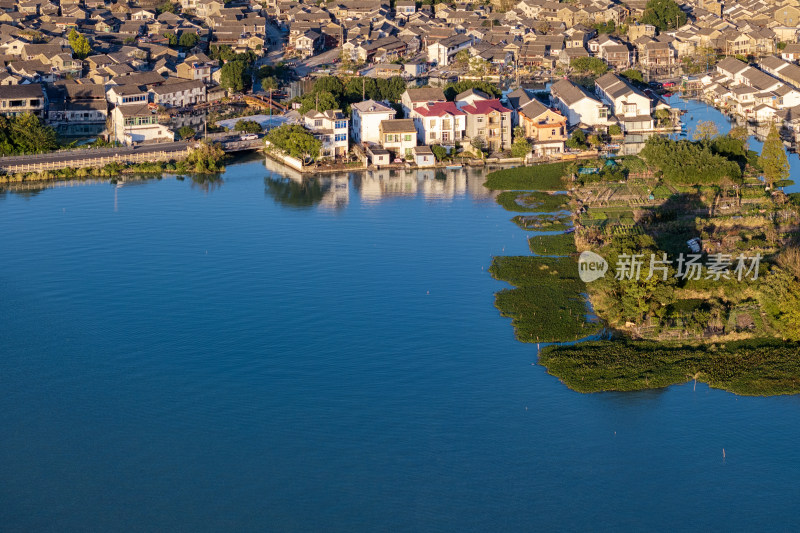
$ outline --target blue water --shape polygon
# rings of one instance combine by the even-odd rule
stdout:
[[[493,308],[494,293],[505,285],[487,274],[492,255],[526,253],[526,235],[482,187],[480,174],[442,179],[350,177],[317,192],[293,189],[256,159],[229,167],[222,183],[205,185],[171,179],[121,186],[99,184],[50,189],[37,194],[0,193],[0,497],[0,531],[307,531],[794,530],[798,513],[800,397],[746,398],[692,383],[656,391],[583,395],[571,391],[536,363],[536,346],[515,341],[510,323]]]

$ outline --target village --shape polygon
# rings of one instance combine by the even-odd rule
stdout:
[[[29,114],[73,144],[131,147],[208,138],[249,141],[245,148],[264,145],[291,167],[359,162],[377,167],[400,163],[426,167],[463,157],[527,162],[578,157],[582,152],[634,154],[649,135],[680,132],[680,109],[669,105],[667,96],[679,91],[705,100],[749,123],[778,124],[791,141],[800,131],[799,1],[696,2],[580,0],[562,3],[542,0],[434,3],[405,0],[378,3],[361,0],[321,3],[288,1],[148,0],[106,2],[102,0],[22,1],[0,1],[0,114],[11,118]],[[1,155],[31,153],[10,141]]]

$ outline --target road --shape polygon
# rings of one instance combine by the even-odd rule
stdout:
[[[335,60],[340,59],[342,49],[338,47],[299,62],[295,68],[295,70],[300,77],[307,76],[311,71],[315,70],[320,66],[326,64],[333,64]]]
[[[0,157],[0,168],[16,165],[22,165],[52,162],[65,162],[104,157],[110,157],[134,154],[162,152],[179,152],[185,150],[193,141],[170,142],[140,145],[133,147],[121,147],[99,148],[67,150],[42,154]],[[209,134],[208,139],[217,142],[230,142],[233,149],[241,149],[238,145],[240,134],[221,133],[219,134]]]

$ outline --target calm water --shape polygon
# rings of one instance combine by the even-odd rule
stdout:
[[[800,397],[748,398],[689,384],[656,391],[583,395],[568,390],[536,363],[536,346],[515,342],[510,324],[493,307],[494,292],[504,286],[487,274],[492,255],[526,253],[525,235],[482,187],[480,175],[440,179],[350,177],[303,191],[255,160],[229,167],[222,184],[203,185],[169,179],[119,187],[103,184],[51,189],[36,195],[0,194],[0,351],[0,531],[374,531],[719,530],[791,530],[797,527],[800,466]]]

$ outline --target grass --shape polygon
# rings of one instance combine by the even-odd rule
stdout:
[[[565,188],[562,178],[565,174],[567,163],[552,163],[541,165],[510,168],[489,173],[484,186],[493,190],[534,190],[557,191]]]
[[[758,396],[800,393],[800,361],[797,356],[800,345],[768,340],[754,340],[728,343],[722,346],[706,345],[696,347],[670,346],[652,342],[621,341],[592,341],[570,346],[549,346],[540,351],[539,362],[569,387],[579,392],[626,391],[659,388],[681,383],[694,379],[737,394]]]
[[[529,245],[531,252],[538,255],[559,256],[566,256],[577,252],[573,233],[567,233],[555,235],[540,235],[529,237]]]
[[[535,231],[564,231],[571,226],[571,217],[567,215],[553,215],[543,214],[541,215],[518,215],[512,218],[512,221],[524,230]]]
[[[503,191],[497,197],[497,202],[507,210],[514,212],[552,212],[562,210],[566,208],[569,202],[569,196],[562,194],[551,194],[544,192],[535,191],[531,192],[517,191]]]
[[[601,325],[587,321],[585,300],[582,295],[586,287],[578,277],[577,263],[573,259],[524,256],[495,257],[489,271],[495,278],[513,284],[515,288],[502,290],[496,294],[495,304],[502,316],[511,317],[517,339],[523,342],[562,342],[573,341],[599,332]]]

